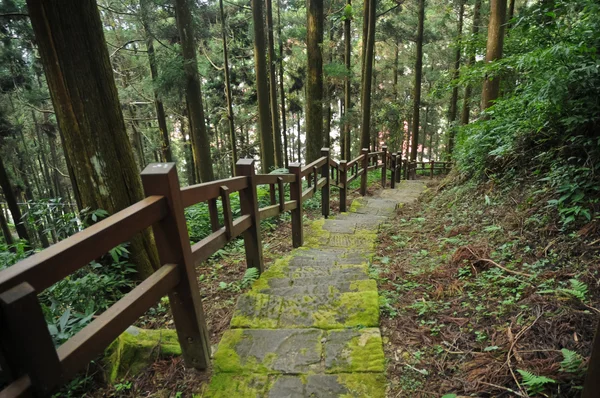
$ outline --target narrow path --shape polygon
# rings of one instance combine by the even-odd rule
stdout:
[[[376,197],[359,198],[353,202],[349,212],[332,219],[314,221],[305,233],[305,246],[295,250],[288,256],[277,260],[260,278],[249,293],[240,296],[231,323],[231,329],[225,332],[214,356],[214,374],[205,397],[267,397],[271,398],[332,397],[384,397],[386,388],[385,361],[379,326],[379,309],[377,285],[368,275],[369,262],[374,253],[377,231],[380,224],[393,214],[398,204],[414,201],[425,188],[419,181],[406,181],[400,184],[398,189],[381,191]]]

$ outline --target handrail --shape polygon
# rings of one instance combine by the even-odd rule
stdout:
[[[315,167],[320,167],[327,163],[328,163],[328,161],[327,157],[322,157],[305,166],[301,168],[301,176],[304,177],[312,173]]]
[[[350,162],[333,160],[327,148],[322,149],[320,158],[307,165],[291,164],[287,174],[255,174],[253,159],[240,159],[236,165],[236,177],[180,188],[175,166],[171,163],[149,165],[141,175],[147,198],[54,245],[0,272],[0,310],[3,332],[2,354],[10,366],[16,361],[15,356],[35,357],[36,361],[26,361],[22,372],[14,375],[14,381],[0,392],[0,398],[20,396],[27,393],[46,395],[74,375],[99,354],[121,333],[165,294],[173,295],[170,303],[184,358],[193,367],[204,370],[209,364],[210,344],[202,309],[202,300],[196,281],[195,263],[203,262],[234,239],[243,235],[247,266],[263,271],[262,245],[260,220],[292,211],[292,241],[295,248],[303,244],[303,203],[320,189],[322,214],[327,217],[330,205],[329,194],[332,185],[340,189],[340,211],[346,211],[347,193],[350,183],[361,176],[360,194],[366,194],[367,171],[382,168],[382,187],[386,186],[388,163],[392,174],[391,185],[400,180],[403,170],[409,179],[419,162],[409,162],[391,154],[384,145],[383,151],[373,152],[363,149],[361,154]],[[153,230],[162,266],[78,333],[55,350],[36,295],[151,225]],[[213,232],[195,244],[190,243],[185,220],[184,208],[207,201]],[[257,185],[270,185],[270,206],[258,208]],[[242,215],[234,220],[229,195],[239,192]],[[429,169],[432,177],[435,169],[448,170],[453,162],[432,162]],[[223,226],[219,225],[217,201],[222,200]],[[308,175],[309,188],[303,190],[303,181]],[[289,188],[284,185],[289,183],[290,201],[285,198]]]
[[[81,231],[64,240],[57,243],[42,251],[31,256],[0,272],[0,293],[26,281],[37,291],[42,291],[95,259],[106,253],[114,247],[130,238],[136,233],[141,231],[164,218],[167,214],[167,204],[165,198],[161,196],[150,196]]]
[[[243,176],[239,176],[210,182],[193,185],[181,189],[181,195],[184,208],[199,203],[214,199],[220,197],[220,187],[225,186],[232,192],[236,192],[241,190],[247,188],[248,184],[247,178]]]

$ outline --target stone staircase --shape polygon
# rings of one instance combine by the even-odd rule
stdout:
[[[385,360],[379,326],[379,300],[376,282],[369,278],[369,262],[375,251],[376,236],[379,225],[393,215],[398,204],[414,201],[425,187],[419,181],[404,181],[398,189],[381,191],[379,197],[363,197],[354,201],[349,212],[332,219],[314,221],[305,235],[305,246],[292,251],[289,256],[277,260],[255,283],[250,292],[240,296],[231,323],[231,329],[225,332],[214,356],[212,381],[202,397],[225,397],[230,398],[253,397],[290,398],[313,397],[384,397],[387,383],[385,375]]]

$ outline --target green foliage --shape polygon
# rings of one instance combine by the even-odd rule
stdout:
[[[504,59],[490,64],[481,63],[463,74],[463,83],[480,81],[484,75],[501,78],[504,86],[503,95],[486,112],[486,116],[460,129],[454,156],[461,171],[470,177],[514,180],[516,172],[528,171],[541,177],[540,181],[545,186],[540,192],[554,196],[547,205],[557,212],[565,227],[577,221],[590,221],[594,216],[593,209],[597,202],[600,149],[597,125],[600,121],[600,104],[597,100],[597,93],[600,89],[600,73],[597,50],[600,45],[600,5],[592,0],[560,1],[538,2],[519,10],[519,19],[506,40]]]
[[[527,392],[532,395],[538,394],[542,392],[547,384],[557,383],[552,379],[542,376],[538,376],[530,372],[521,369],[517,369],[523,380],[523,384],[527,387]]]
[[[576,352],[564,348],[560,350],[564,358],[560,365],[560,370],[564,372],[571,373],[581,373],[581,366],[584,360],[582,356]]]

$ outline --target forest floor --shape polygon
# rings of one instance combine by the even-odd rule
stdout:
[[[579,397],[600,308],[598,224],[594,221],[571,233],[561,232],[561,226],[552,222],[552,215],[544,214],[546,201],[534,201],[526,183],[500,192],[492,183],[481,186],[455,184],[448,180],[428,182],[429,189],[418,202],[400,209],[396,217],[380,229],[378,254],[372,265],[372,276],[378,280],[382,312],[381,324],[390,382],[389,397],[454,397],[467,396],[490,397],[538,396]]]

